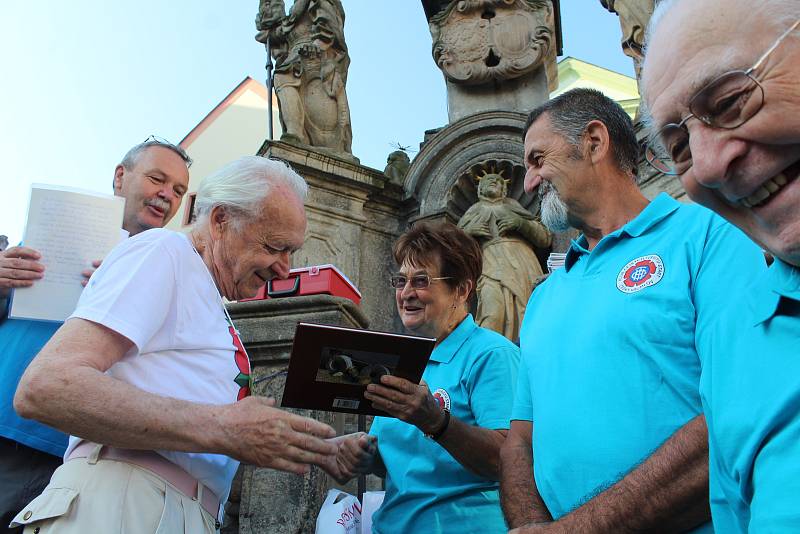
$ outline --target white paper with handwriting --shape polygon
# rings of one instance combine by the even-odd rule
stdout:
[[[124,198],[66,187],[40,184],[33,184],[23,240],[24,246],[37,250],[41,255],[39,262],[45,266],[44,278],[34,283],[32,287],[14,289],[9,317],[51,321],[63,321],[74,311],[83,288],[81,272],[90,267],[92,261],[104,258],[121,239],[121,228],[125,204]]]

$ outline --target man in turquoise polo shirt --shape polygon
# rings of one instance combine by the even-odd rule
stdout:
[[[753,3],[741,0],[665,1],[654,14],[643,77],[646,101],[652,117],[650,151],[654,165],[679,176],[690,198],[714,210],[746,233],[775,257],[774,265],[742,294],[731,295],[731,305],[723,311],[699,347],[704,353],[701,392],[709,433],[711,504],[714,526],[718,532],[797,532],[800,527],[800,264],[800,12],[795,0],[764,0],[753,10]]]
[[[19,245],[0,252],[0,532],[16,532],[21,529],[7,530],[7,526],[15,515],[44,489],[55,469],[60,465],[67,446],[67,435],[35,421],[20,418],[13,409],[13,398],[21,376],[30,362],[62,324],[6,318],[8,314],[7,296],[12,288],[31,286],[46,273],[39,252]],[[188,170],[191,160],[182,148],[154,138],[149,138],[128,151],[114,173],[114,193],[127,199],[122,228],[132,235],[154,227],[162,227],[174,216],[188,187]],[[90,269],[82,273],[88,278],[94,270]]]
[[[663,193],[649,202],[635,184],[638,148],[631,121],[619,105],[595,90],[577,89],[556,97],[530,114],[525,136],[526,191],[541,187],[543,223],[558,232],[572,226],[583,233],[568,249],[565,264],[535,290],[528,303],[521,334],[522,359],[511,428],[502,452],[501,494],[507,521],[520,532],[570,532],[709,531],[707,437],[698,390],[702,355],[695,347],[706,336],[710,322],[727,304],[727,296],[737,292],[765,266],[761,253],[741,232],[704,208],[679,203]]]

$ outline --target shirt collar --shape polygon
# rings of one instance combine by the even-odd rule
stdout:
[[[617,237],[624,233],[634,238],[642,235],[652,227],[678,209],[681,204],[666,193],[662,192],[654,199],[633,219],[620,228],[607,236]],[[584,235],[580,235],[577,239],[573,240],[565,258],[564,268],[568,272],[582,255],[589,254],[588,243]]]
[[[639,237],[660,221],[668,216],[678,209],[681,204],[666,193],[662,192],[645,207],[636,217],[621,228],[618,232],[627,234],[632,237]]]
[[[800,301],[800,269],[784,262],[777,258],[767,272],[751,290],[757,294],[751,299],[755,324],[759,324],[768,320],[775,314],[782,298]]]
[[[430,357],[431,361],[443,363],[449,363],[461,347],[477,327],[471,314],[468,314],[456,328],[435,347]]]

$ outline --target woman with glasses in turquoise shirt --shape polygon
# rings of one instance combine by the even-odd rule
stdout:
[[[422,532],[428,533],[507,532],[499,501],[499,453],[508,429],[519,358],[519,349],[500,334],[477,326],[468,310],[482,266],[481,249],[475,240],[451,224],[420,223],[399,238],[392,249],[400,271],[391,277],[399,315],[405,328],[413,334],[437,338],[436,344],[419,385],[391,375],[382,377],[381,384],[370,384],[364,397],[393,417],[376,417],[369,434],[357,433],[335,439],[339,442],[339,457],[327,469],[341,483],[361,473],[373,473],[386,479],[386,495],[382,505],[373,515],[373,532],[379,534]]]

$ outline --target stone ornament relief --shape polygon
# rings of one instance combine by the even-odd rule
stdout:
[[[509,80],[537,70],[550,56],[555,56],[555,45],[553,31],[553,11],[551,3],[546,0],[462,0],[452,2],[442,11],[430,19],[429,25],[433,39],[433,57],[447,79],[453,83],[470,85],[481,84],[494,80]]]

